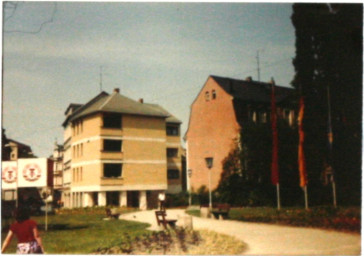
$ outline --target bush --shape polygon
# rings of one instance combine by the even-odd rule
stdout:
[[[189,194],[186,192],[181,192],[177,194],[167,194],[166,199],[166,207],[177,207],[188,206],[189,202]]]
[[[232,219],[251,222],[275,223],[295,226],[316,227],[320,228],[340,230],[345,231],[360,232],[361,226],[361,213],[360,208],[355,207],[343,208],[334,208],[330,206],[322,206],[320,207],[314,207],[307,210],[300,208],[288,208],[280,210],[280,211],[274,208],[264,207],[256,207],[237,208],[231,209],[229,216]]]

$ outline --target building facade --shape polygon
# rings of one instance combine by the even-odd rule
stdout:
[[[63,145],[59,145],[56,141],[54,147],[53,154],[50,158],[53,162],[53,196],[54,202],[58,203],[60,207],[61,200],[61,196],[63,188],[63,154],[64,150],[63,149]]]
[[[254,81],[249,77],[244,80],[240,80],[214,76],[210,76],[207,80],[191,106],[188,129],[185,136],[187,153],[187,166],[188,172],[187,185],[188,189],[195,192],[202,186],[209,187],[209,179],[211,179],[211,190],[215,189],[219,183],[221,174],[223,169],[222,162],[236,145],[237,140],[239,140],[240,132],[246,122],[260,122],[264,123],[270,121],[271,96],[271,89],[274,81],[266,83]],[[275,90],[278,116],[293,125],[295,118],[295,113],[287,99],[289,95],[293,90],[289,88],[275,85]],[[213,166],[208,169],[205,159],[209,157],[213,158]]]
[[[62,199],[65,207],[105,206],[110,205],[136,207],[143,209],[157,207],[157,197],[160,192],[179,192],[181,188],[181,163],[180,125],[182,123],[158,105],[144,103],[143,100],[135,101],[120,94],[118,88],[110,95],[104,91],[84,105],[72,104],[65,111],[66,119],[63,124],[64,130],[64,188]]]
[[[35,158],[35,157],[30,146],[19,142],[9,138],[7,140],[7,144],[4,145],[4,147],[9,149],[11,150],[7,151],[7,155],[3,156],[6,160],[15,161],[20,158]]]

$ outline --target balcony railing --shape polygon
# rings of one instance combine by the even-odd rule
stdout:
[[[115,177],[110,178],[112,177],[101,177],[101,180],[100,185],[124,185],[124,179],[121,177],[113,178]]]
[[[101,159],[109,159],[118,160],[123,159],[124,152],[123,154],[123,152],[119,152],[105,151],[101,151]]]

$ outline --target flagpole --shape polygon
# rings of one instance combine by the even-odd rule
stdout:
[[[327,87],[327,91],[328,109],[328,125],[329,131],[328,138],[330,147],[329,148],[329,152],[331,159],[332,157],[332,146],[333,136],[332,132],[331,115],[331,106],[330,101],[331,99],[330,94],[330,90],[328,84]],[[334,169],[333,169],[331,161],[330,161],[332,172],[331,181],[332,185],[333,199],[333,203],[335,209],[337,207],[336,196],[336,186],[334,176]]]
[[[280,187],[278,182],[276,186],[277,192],[277,209],[280,210],[281,209],[280,194]]]
[[[275,83],[273,77],[271,79],[272,90],[271,95],[271,115],[272,137],[272,158],[271,173],[271,177],[273,185],[276,185],[277,203],[277,208],[279,211],[281,207],[280,196],[279,178],[278,153],[278,144],[277,119],[276,107],[275,96]]]
[[[305,203],[305,209],[308,210],[308,199],[307,188],[307,184],[304,188]]]
[[[334,179],[332,182],[333,196],[333,203],[335,209],[337,207],[336,196],[336,185]]]

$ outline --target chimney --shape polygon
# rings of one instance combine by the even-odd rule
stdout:
[[[139,101],[140,103],[144,103],[144,102],[143,98],[140,98]]]
[[[114,92],[116,93],[120,93],[120,89],[118,88],[114,88]]]
[[[252,76],[249,76],[244,79],[248,82],[251,82],[252,80]]]

